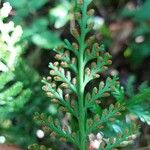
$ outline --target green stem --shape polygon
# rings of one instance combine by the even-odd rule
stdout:
[[[86,125],[85,126],[86,122],[85,118],[86,114],[86,109],[84,103],[84,72],[84,51],[86,46],[85,43],[86,29],[87,17],[86,13],[87,9],[86,0],[83,4],[82,9],[82,18],[81,22],[80,27],[81,34],[79,39],[79,43],[80,49],[79,47],[78,62],[78,73],[79,71],[78,78],[78,89],[79,95],[78,99],[79,103],[79,119],[78,117],[79,124],[79,134],[80,140],[79,138],[80,143],[79,148],[81,150],[86,150],[87,148]]]
[[[82,57],[83,59],[82,55],[80,55],[79,68],[79,123],[80,139],[80,150],[86,150],[86,137],[85,132],[86,134],[85,127],[85,115],[84,100],[84,96],[83,81],[83,69],[82,67],[83,61]]]
[[[78,78],[79,84],[78,90],[79,88],[79,98],[78,96],[79,102],[79,123],[80,139],[80,150],[86,150],[86,137],[85,132],[86,134],[85,127],[85,114],[84,99],[84,85],[83,87],[84,79],[83,81],[84,76],[83,61],[83,50],[84,52],[83,48],[84,50],[83,44],[84,46],[84,38],[81,38],[80,44],[80,48],[78,60],[80,61],[78,61],[79,63],[79,74]]]

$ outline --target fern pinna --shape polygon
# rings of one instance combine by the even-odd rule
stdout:
[[[55,58],[57,61],[49,64],[50,71],[50,75],[42,81],[45,85],[43,87],[51,101],[59,105],[61,111],[68,112],[70,113],[72,117],[69,121],[68,124],[64,124],[60,119],[56,119],[56,117],[51,116],[47,116],[43,114],[36,114],[35,118],[42,123],[44,132],[52,133],[48,135],[54,136],[54,135],[59,137],[63,140],[73,143],[78,149],[83,150],[87,150],[90,145],[88,138],[91,133],[97,133],[101,131],[103,132],[103,128],[105,128],[106,123],[112,123],[115,119],[121,115],[120,111],[124,111],[125,107],[123,104],[118,103],[112,104],[107,108],[102,109],[100,105],[101,101],[110,95],[118,84],[118,77],[114,76],[110,77],[107,77],[106,81],[101,81],[98,87],[90,87],[93,88],[89,93],[87,87],[88,83],[90,85],[91,81],[101,78],[100,74],[108,69],[108,66],[112,64],[111,56],[108,52],[104,52],[104,48],[97,43],[95,43],[95,36],[90,36],[90,32],[93,28],[93,24],[90,20],[94,13],[93,9],[88,10],[88,7],[91,2],[90,0],[80,0],[75,2],[76,6],[75,19],[75,27],[71,27],[71,33],[75,40],[72,44],[69,40],[65,39],[63,45],[55,49],[56,54]],[[129,125],[131,126],[126,128],[121,132],[112,136],[110,135],[106,137],[104,133],[99,145],[99,149],[104,149],[109,150],[119,146],[125,141],[132,140],[132,135],[137,132],[137,128],[133,125]],[[101,111],[91,110],[92,105],[98,107]],[[34,145],[29,148],[34,149],[39,149],[41,148]],[[75,128],[75,124],[77,124]]]

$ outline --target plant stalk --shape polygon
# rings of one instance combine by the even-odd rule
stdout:
[[[85,34],[87,19],[86,20],[87,16],[86,13],[87,9],[86,0],[85,1],[83,4],[82,13],[82,18],[80,26],[80,31],[81,33],[79,43],[79,51],[78,62],[79,62],[78,67],[79,71],[78,69],[79,74],[78,77],[79,88],[78,86],[79,92],[78,90],[79,94],[78,100],[79,102],[79,132],[80,140],[79,138],[80,142],[79,149],[82,150],[87,150],[87,146],[86,131],[86,125],[85,127],[86,122],[85,118],[86,114],[86,112],[84,104],[84,58],[85,44],[85,40],[86,32]]]

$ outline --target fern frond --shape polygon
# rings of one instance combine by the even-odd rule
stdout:
[[[150,108],[149,106],[150,94],[150,89],[149,87],[145,88],[139,92],[140,93],[134,95],[127,99],[126,100],[125,93],[123,87],[119,86],[117,86],[116,88],[115,86],[115,90],[112,93],[118,102],[124,102],[126,107],[126,111],[127,109],[129,113],[133,114],[143,122],[146,122],[149,126],[150,122],[149,123],[150,116],[149,118],[150,114],[150,110],[149,112]]]
[[[129,107],[130,112],[135,115],[143,122],[148,123],[146,124],[150,125],[150,106],[146,105],[137,105]]]
[[[43,86],[43,88],[47,93],[47,95],[51,98],[54,103],[58,103],[62,106],[64,107],[72,114],[76,117],[77,116],[77,112],[76,112],[74,108],[73,110],[71,103],[70,104],[70,99],[68,94],[66,94],[64,98],[62,90],[63,89],[59,88],[56,89],[55,85],[49,83],[45,80],[42,80],[44,84],[45,82],[46,86]]]
[[[125,92],[123,87],[119,85],[115,87],[113,92],[112,93],[116,100],[119,101],[124,101],[125,99]]]
[[[128,105],[139,104],[142,102],[146,101],[150,101],[150,87],[148,88],[147,88],[143,90],[129,99],[129,101]]]
[[[124,111],[125,109],[125,107],[119,103],[114,104],[116,105],[111,104],[109,107],[109,109],[104,109],[101,115],[101,116],[100,118],[99,114],[97,114],[92,122],[91,123],[91,119],[88,126],[87,127],[87,131],[88,129],[87,133],[89,134],[95,131],[95,130],[97,131],[99,127],[99,129],[103,128],[103,124],[105,123],[114,121],[117,117],[121,115],[120,111]],[[88,125],[88,122],[87,123]]]
[[[130,127],[128,127],[122,132],[118,133],[116,137],[111,138],[110,137],[108,142],[107,142],[106,146],[104,146],[102,145],[99,150],[104,150],[102,149],[109,150],[110,150],[114,148],[126,145],[128,145],[130,142],[131,144],[136,137],[139,129],[139,127],[132,123],[132,124],[128,126]]]
[[[68,127],[67,126],[63,126],[61,121],[59,119],[55,118],[55,119],[51,117],[47,117],[46,115],[42,114],[40,114],[36,113],[35,118],[38,122],[41,122],[42,127],[43,125],[43,130],[47,133],[45,134],[49,134],[57,136],[60,138],[64,138],[64,140],[66,140],[75,144],[76,145],[78,145],[74,139],[75,138],[75,134],[72,134]]]
[[[119,87],[118,82],[118,77],[115,76],[111,77],[107,77],[106,81],[101,81],[99,84],[99,88],[93,87],[92,88],[91,92],[87,92],[86,89],[88,83],[93,81],[98,78],[102,78],[100,74],[108,69],[108,66],[112,64],[112,57],[109,53],[104,51],[104,47],[95,42],[95,36],[89,36],[89,32],[93,29],[93,24],[89,21],[94,13],[93,9],[88,10],[88,7],[91,1],[92,0],[75,0],[76,7],[76,11],[74,15],[75,17],[75,23],[78,24],[71,28],[71,33],[75,40],[72,44],[69,40],[64,39],[64,45],[53,50],[57,53],[55,57],[58,62],[52,63],[49,64],[50,72],[50,76],[49,76],[41,81],[44,83],[43,89],[51,99],[51,102],[57,103],[59,107],[63,107],[62,112],[69,112],[75,119],[71,119],[68,121],[73,123],[64,128],[61,121],[54,117],[50,117],[49,122],[46,122],[47,118],[42,115],[42,117],[35,116],[48,131],[53,134],[55,133],[57,136],[62,137],[76,145],[80,150],[86,150],[88,146],[88,135],[92,132],[102,129],[101,128],[105,123],[113,121],[120,115],[121,115],[120,111],[123,111],[125,108],[123,104],[117,103],[114,105],[110,105],[108,109],[106,108],[103,109],[99,106],[101,99],[107,97]],[[95,114],[95,118],[90,118],[89,111],[92,106],[96,106],[102,109],[102,113],[94,109],[90,112]],[[74,121],[78,125],[76,131],[73,126],[73,125]],[[120,91],[118,90],[116,95],[120,95]],[[120,142],[124,140],[124,138],[121,139]],[[118,144],[114,144],[112,147],[116,145],[118,146]]]
[[[103,81],[100,82],[98,90],[96,87],[95,87],[92,92],[92,94],[88,93],[87,94],[85,98],[86,98],[86,106],[87,108],[94,104],[94,103],[99,101],[99,99],[103,98],[101,97],[106,97],[110,96],[110,94],[114,89],[117,84],[118,79],[119,78],[115,76],[111,79],[110,77],[107,77],[105,85]]]
[[[0,107],[1,119],[6,117],[9,113],[17,111],[23,107],[25,103],[29,100],[31,93],[32,92],[28,89],[23,89],[23,84],[20,82],[19,81],[15,82],[15,75],[11,72],[5,72],[0,74],[0,81],[1,85],[0,90]]]
[[[99,73],[101,73],[107,70],[108,69],[107,65],[110,65],[112,63],[110,59],[110,57],[111,59],[110,54],[106,53],[104,56],[104,58],[100,57],[97,57],[97,63],[93,62],[95,63],[91,63],[91,67],[90,68],[86,68],[85,71],[85,75],[84,79],[85,77],[84,84],[86,87],[87,83],[96,78],[97,78],[99,77],[95,77],[99,75]]]
[[[53,77],[56,82],[60,81],[58,82],[66,83],[68,87],[69,88],[75,93],[77,93],[77,88],[76,90],[75,84],[74,86],[72,82],[71,84],[71,78],[72,80],[71,76],[71,72],[69,71],[68,71],[65,73],[64,69],[61,67],[58,68],[58,65],[60,64],[53,65],[51,62],[49,65],[50,70],[51,69],[53,70],[50,71],[50,75],[53,76]]]

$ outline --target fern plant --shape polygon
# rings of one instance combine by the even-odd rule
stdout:
[[[41,82],[41,77],[37,71],[33,67],[32,63],[28,57],[24,58],[22,54],[24,54],[27,50],[26,46],[26,42],[22,41],[22,33],[23,31],[21,26],[19,25],[16,26],[12,20],[12,16],[9,18],[13,9],[14,10],[8,2],[2,2],[2,8],[0,8],[0,115],[0,136],[4,136],[6,140],[5,143],[12,143],[17,145],[23,148],[23,149],[27,147],[30,143],[38,142],[39,137],[35,135],[39,128],[34,120],[32,120],[35,111],[42,112],[45,108],[45,113],[49,112],[49,105],[47,100],[46,102],[46,96],[41,88],[42,84]],[[34,54],[30,54],[35,63],[35,59],[33,58]],[[32,127],[33,132],[30,131]]]
[[[60,108],[60,112],[66,112],[70,113],[72,117],[65,123],[57,116],[58,118],[37,113],[34,118],[41,123],[44,131],[52,136],[60,137],[61,140],[65,140],[74,144],[78,149],[83,150],[87,150],[90,146],[90,142],[88,138],[92,132],[95,134],[101,131],[104,134],[99,142],[100,142],[99,149],[109,150],[119,146],[127,141],[131,141],[133,137],[132,135],[137,133],[138,129],[139,128],[132,124],[126,126],[122,131],[116,134],[111,135],[105,134],[106,124],[108,123],[110,124],[121,116],[121,112],[125,110],[125,107],[123,103],[112,103],[109,107],[104,107],[101,103],[106,103],[102,100],[106,100],[119,84],[117,76],[107,77],[105,82],[101,80],[98,87],[93,87],[91,83],[95,80],[99,81],[101,78],[100,74],[107,71],[108,67],[112,62],[110,53],[104,51],[104,46],[97,43],[95,43],[95,36],[91,35],[91,31],[93,27],[93,24],[90,19],[94,13],[93,9],[87,10],[92,0],[75,0],[75,26],[71,28],[71,33],[76,41],[72,43],[69,40],[65,39],[63,45],[55,49],[56,54],[55,58],[58,62],[50,63],[49,66],[51,75],[41,81],[44,83],[43,89],[51,100],[51,102],[57,104]],[[31,149],[47,149],[42,146],[33,145],[28,148]],[[91,91],[86,90],[90,85]]]
[[[1,15],[0,20],[0,68],[0,112],[1,114],[0,119],[4,118],[10,113],[19,110],[26,103],[30,96],[30,90],[28,89],[23,90],[23,83],[19,81],[17,81],[13,72],[18,60],[21,53],[21,47],[15,44],[18,42],[18,41],[22,33],[21,27],[19,26],[14,26],[14,22],[5,22],[4,20],[8,17],[11,10],[12,9],[9,3],[4,3],[2,8],[0,10]]]
[[[25,46],[24,42],[20,42],[22,35],[23,31],[21,26],[19,25],[16,26],[14,22],[9,20],[9,14],[11,13],[12,9],[11,5],[7,2],[2,2],[2,8],[0,8],[0,135],[5,137],[7,143],[12,143],[18,145],[23,148],[32,143],[37,141],[37,137],[34,136],[34,133],[36,132],[37,128],[35,121],[31,121],[33,115],[35,111],[42,109],[47,104],[42,105],[45,98],[44,94],[42,92],[41,88],[41,83],[39,82],[41,79],[40,75],[32,68],[31,68],[23,58],[22,55],[25,51]],[[34,131],[34,132],[30,132],[31,127]],[[33,98],[33,101],[28,101]],[[37,108],[40,104],[40,109]],[[31,90],[29,90],[32,89],[32,93]]]
[[[125,102],[126,108],[126,114],[129,115],[131,114],[134,115],[143,122],[148,123],[146,124],[150,125],[150,108],[149,104],[150,98],[150,88],[146,82],[144,82],[140,85],[138,89],[139,89],[138,94],[135,90],[134,82],[136,81],[135,76],[134,77],[133,75],[129,77],[126,83],[125,89],[122,87],[121,86],[117,86],[113,92],[114,98],[115,96],[116,101],[121,102],[119,103]]]

